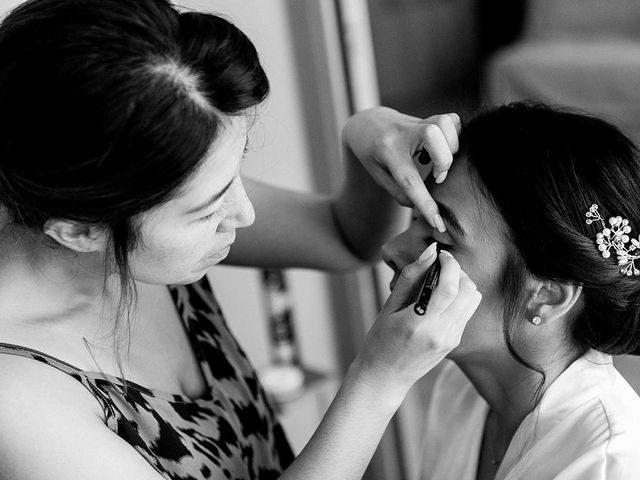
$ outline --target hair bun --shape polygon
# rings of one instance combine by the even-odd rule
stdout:
[[[198,12],[184,12],[179,15],[179,29],[178,42],[180,46],[180,61],[192,68],[200,80],[203,93],[214,107],[228,113],[234,113],[246,109],[248,105],[254,106],[265,99],[269,91],[269,83],[265,73],[260,64],[257,52],[248,37],[230,22],[222,17]]]

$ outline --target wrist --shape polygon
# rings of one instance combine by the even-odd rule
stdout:
[[[401,381],[395,376],[381,368],[377,368],[368,364],[359,356],[353,361],[348,370],[343,383],[344,388],[357,390],[360,396],[365,397],[369,408],[374,408],[391,415],[399,408],[412,385]]]

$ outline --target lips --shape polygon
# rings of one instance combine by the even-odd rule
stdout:
[[[212,259],[216,258],[221,257],[227,254],[232,244],[228,244],[228,245],[216,252],[204,258],[208,259]]]
[[[235,232],[234,231],[233,235],[225,246],[210,255],[209,255],[204,258],[214,258],[223,254],[226,254],[227,252],[233,244],[235,242],[236,238]]]
[[[224,247],[213,253],[204,257],[204,260],[211,260],[223,257],[227,255],[236,238],[235,233],[228,243]]]

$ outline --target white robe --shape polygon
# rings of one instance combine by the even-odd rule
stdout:
[[[569,366],[549,387],[543,396],[538,408],[525,417],[512,439],[495,478],[499,480],[629,480],[640,479],[640,398],[614,367],[610,356],[592,350]],[[457,365],[448,361],[435,383],[430,404],[427,412],[421,480],[475,480],[484,426],[489,407]]]

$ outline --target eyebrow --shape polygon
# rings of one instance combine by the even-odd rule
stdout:
[[[235,176],[218,192],[213,195],[207,200],[201,204],[186,211],[185,214],[188,215],[204,210],[213,204],[221,198],[229,189],[235,180]],[[245,141],[244,152],[246,153],[249,141],[248,136]],[[243,157],[244,160],[244,154]]]
[[[466,238],[466,232],[465,232],[453,211],[446,205],[436,201],[440,214],[445,222],[456,232],[456,234],[462,238]]]
[[[465,232],[453,211],[446,205],[440,202],[436,201],[435,202],[438,207],[439,212],[444,222],[448,224],[461,239],[466,239],[466,232]],[[428,174],[423,180],[426,186],[428,187],[436,181]]]

